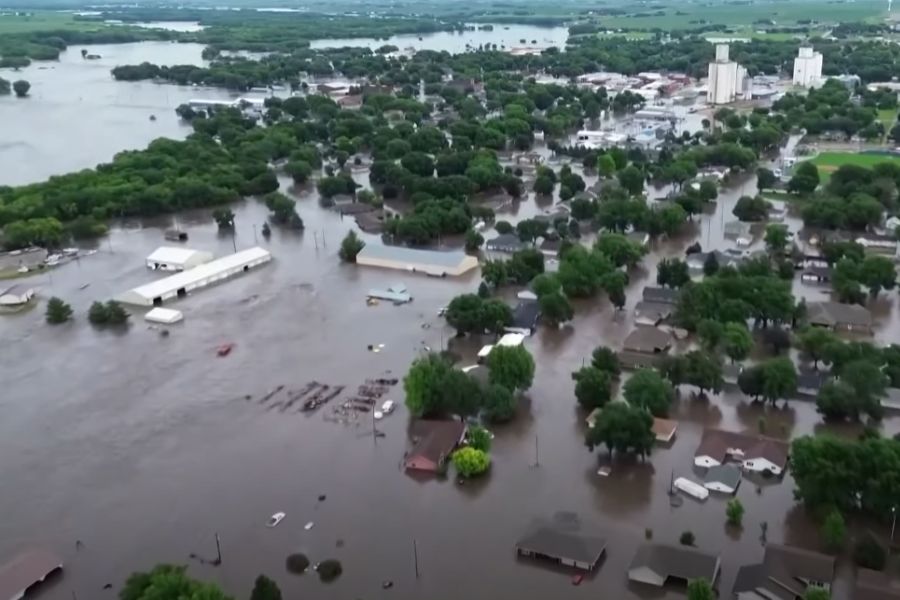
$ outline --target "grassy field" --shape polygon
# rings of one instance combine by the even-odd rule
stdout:
[[[823,152],[811,160],[817,167],[823,181],[827,181],[831,173],[841,166],[851,164],[869,168],[877,164],[885,162],[895,162],[900,164],[900,156],[873,154],[863,154],[847,152]]]
[[[64,13],[52,11],[20,11],[20,15],[9,12],[0,12],[0,35],[65,29],[70,30],[94,30],[105,26],[94,22],[76,21],[71,13]]]
[[[895,123],[897,119],[898,109],[878,109],[878,118],[882,123],[885,129],[888,133]]]
[[[863,0],[858,2],[832,3],[825,0],[792,1],[779,1],[767,2],[749,5],[733,5],[703,6],[696,4],[671,4],[666,7],[664,15],[643,17],[615,16],[601,18],[605,27],[659,28],[666,30],[690,28],[698,26],[699,19],[711,24],[722,24],[735,26],[746,25],[753,25],[755,21],[770,19],[775,21],[780,25],[794,24],[798,21],[809,19],[813,16],[819,20],[835,23],[874,20],[886,12],[886,6],[884,2],[873,0]]]

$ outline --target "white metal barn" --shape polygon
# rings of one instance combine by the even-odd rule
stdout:
[[[34,289],[24,284],[16,284],[0,292],[0,306],[18,306],[26,304],[34,297],[35,293]]]
[[[183,313],[177,310],[159,307],[155,307],[145,314],[144,319],[149,322],[164,324],[173,324],[183,320]]]
[[[209,262],[214,259],[212,253],[193,249],[165,246],[158,248],[146,258],[146,266],[153,270],[176,271],[183,271]]]
[[[128,304],[146,306],[157,306],[170,299],[185,297],[190,292],[233,276],[270,261],[272,257],[268,251],[258,246],[229,255],[133,289],[120,295],[116,300]]]
[[[371,266],[424,273],[428,275],[440,277],[448,276],[458,276],[478,267],[477,258],[468,255],[461,251],[442,251],[415,249],[397,246],[387,246],[379,244],[369,243],[357,254],[356,261],[358,265]]]

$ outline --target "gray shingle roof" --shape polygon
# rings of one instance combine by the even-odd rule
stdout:
[[[521,550],[532,552],[552,557],[569,559],[584,563],[593,564],[597,562],[604,551],[606,546],[606,540],[589,532],[582,531],[580,527],[576,526],[566,525],[553,521],[543,519],[535,521],[524,536],[516,542],[516,547]]]
[[[360,252],[359,256],[385,260],[390,260],[403,263],[425,263],[447,267],[458,267],[467,255],[461,251],[441,251],[422,249],[416,249],[399,246],[390,246],[381,244],[367,243]]]
[[[628,569],[647,568],[664,578],[673,577],[689,580],[704,578],[710,581],[714,581],[718,572],[719,558],[715,555],[707,553],[697,549],[680,546],[672,546],[660,544],[644,544],[638,550]]]

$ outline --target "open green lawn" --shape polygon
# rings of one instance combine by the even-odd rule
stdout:
[[[897,109],[878,109],[878,118],[882,123],[886,132],[889,132],[895,123],[897,119],[897,115],[898,113]]]
[[[611,16],[602,18],[603,25],[608,27],[659,28],[666,30],[680,29],[697,27],[700,20],[712,24],[722,24],[734,26],[753,25],[755,21],[762,19],[772,19],[780,25],[788,25],[812,18],[833,23],[873,20],[881,16],[886,10],[886,3],[875,0],[862,0],[858,2],[833,3],[826,0],[800,0],[791,2],[778,1],[739,5],[725,4],[714,6],[679,3],[666,4],[665,14],[661,16],[651,15],[638,17],[622,16]],[[656,12],[649,9],[635,10],[635,12]]]
[[[15,14],[11,11],[0,11],[0,36],[7,34],[24,33],[65,29],[82,30],[94,30],[105,26],[99,23],[84,21],[76,21],[73,14],[51,11],[17,11],[21,14]]]
[[[830,174],[842,165],[851,164],[870,168],[877,164],[885,162],[895,162],[900,164],[900,156],[876,154],[864,154],[848,152],[823,152],[811,160],[818,167],[821,179],[826,182],[830,177]]]

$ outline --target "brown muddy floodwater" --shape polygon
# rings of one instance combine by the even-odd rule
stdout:
[[[308,228],[300,235],[275,231],[270,241],[258,240],[275,255],[271,264],[171,305],[186,315],[166,339],[147,326],[136,309],[128,334],[97,331],[85,322],[88,305],[151,279],[142,259],[161,243],[166,221],[118,226],[96,254],[34,278],[43,299],[56,294],[72,303],[77,317],[73,324],[53,328],[43,323],[43,303],[29,312],[0,319],[4,349],[0,372],[0,472],[4,477],[0,502],[0,558],[36,546],[51,548],[65,558],[66,574],[40,596],[49,600],[113,597],[129,573],[162,562],[189,563],[192,575],[218,582],[235,597],[246,597],[257,573],[274,576],[288,597],[341,598],[417,598],[680,597],[626,584],[626,568],[649,527],[656,541],[675,543],[683,530],[694,531],[698,546],[723,555],[722,593],[728,593],[739,565],[761,557],[760,522],[768,523],[768,539],[817,547],[816,529],[792,501],[792,480],[758,486],[746,480],[737,494],[747,509],[742,533],[726,530],[723,498],[671,508],[666,493],[671,477],[692,472],[692,455],[704,426],[754,430],[764,412],[775,435],[796,436],[821,427],[811,402],[793,401],[787,408],[765,409],[745,403],[733,391],[698,402],[686,390],[674,412],[681,423],[673,446],[657,449],[645,464],[616,463],[608,479],[595,474],[604,453],[590,454],[583,444],[583,414],[576,410],[570,374],[598,343],[618,347],[630,328],[630,311],[662,256],[681,254],[692,236],[658,245],[631,281],[627,310],[616,313],[606,301],[580,304],[573,324],[558,331],[543,330],[526,342],[537,363],[536,379],[514,423],[496,430],[491,475],[484,481],[460,487],[451,480],[413,479],[400,470],[408,418],[399,386],[390,396],[401,406],[377,425],[386,436],[373,441],[369,420],[348,426],[326,421],[328,407],[310,415],[270,407],[285,396],[260,404],[260,397],[279,384],[298,389],[311,380],[354,387],[384,373],[399,377],[425,346],[436,348],[453,336],[435,312],[457,294],[476,289],[479,276],[442,280],[340,264],[336,249],[352,222],[320,207],[313,192],[299,194],[298,209]],[[580,587],[572,587],[564,572],[515,558],[513,544],[532,518],[567,509],[599,524],[610,541],[603,567]],[[339,558],[345,574],[332,585],[285,572],[284,557],[299,550],[316,560]],[[228,254],[233,244],[206,216],[181,215],[178,224],[190,230],[189,246]],[[250,247],[267,211],[251,199],[236,206],[236,247]],[[365,306],[365,290],[397,281],[405,282],[416,300],[407,306]],[[717,213],[691,228],[694,236],[720,243]],[[221,535],[224,564],[217,568],[190,559],[188,555],[215,556],[214,533]],[[455,349],[471,360],[482,341],[453,339]],[[519,218],[537,212],[532,197],[515,206]],[[278,510],[288,515],[276,529],[265,528],[267,517]],[[724,192],[719,207],[729,211],[741,188]],[[231,356],[215,357],[217,344],[235,342]],[[413,540],[418,546],[420,578],[414,572]],[[385,344],[380,354],[367,351],[368,344]],[[899,429],[894,418],[885,421],[886,432]],[[394,588],[382,591],[382,580],[393,580]]]

